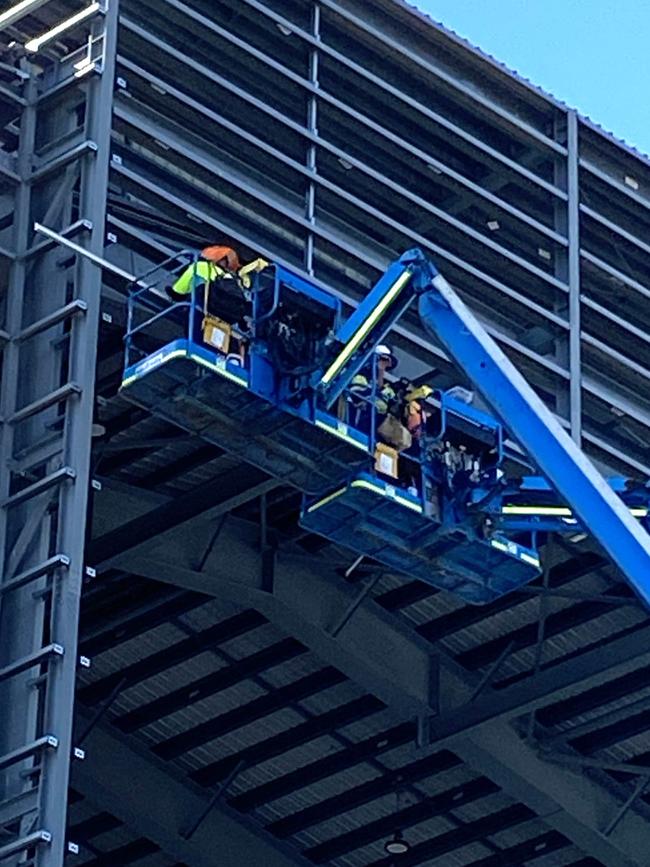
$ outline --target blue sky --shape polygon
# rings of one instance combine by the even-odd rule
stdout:
[[[646,154],[650,154],[650,0],[409,0],[417,7],[520,73]]]

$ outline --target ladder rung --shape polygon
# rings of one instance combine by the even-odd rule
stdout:
[[[63,646],[57,643],[52,643],[25,657],[24,657],[5,667],[0,670],[0,682],[7,679],[15,676],[41,663],[52,656],[61,656],[65,653]]]
[[[0,803],[0,828],[4,827],[33,812],[38,809],[39,803],[39,789],[35,787],[12,798],[6,800]]]
[[[66,466],[45,477],[37,482],[23,489],[4,500],[1,507],[7,507],[16,505],[37,496],[52,487],[63,482],[75,480],[76,473],[73,468]]]
[[[70,317],[87,311],[87,303],[80,299],[76,299],[63,307],[35,322],[21,331],[17,339],[18,342],[22,342],[40,332],[48,329]]]
[[[9,333],[1,329],[0,330],[0,345],[9,342],[11,338],[10,337]]]
[[[40,829],[7,845],[0,847],[0,861],[4,860],[12,856],[39,844],[49,844],[52,839],[52,835],[46,829]]]
[[[79,143],[73,147],[57,155],[33,171],[30,178],[33,182],[51,173],[64,167],[78,157],[86,153],[96,153],[98,149],[97,144],[91,140],[86,140]]]
[[[73,396],[81,393],[82,389],[77,383],[72,382],[66,384],[58,389],[27,405],[16,412],[8,419],[10,423],[18,423],[56,404]]]
[[[0,770],[10,766],[30,757],[42,750],[47,748],[52,749],[56,749],[59,744],[58,738],[53,735],[45,735],[30,743],[0,757]]]
[[[65,237],[72,237],[81,231],[90,232],[93,227],[92,221],[85,219],[79,219],[65,228],[62,233]],[[30,258],[46,249],[52,245],[50,240],[41,240],[31,245],[26,252],[26,258]]]
[[[67,555],[61,554],[57,554],[45,561],[31,568],[20,573],[0,586],[0,596],[14,590],[18,589],[59,568],[68,568],[70,564],[70,559]]]
[[[11,472],[24,477],[28,477],[31,471],[46,464],[47,462],[60,457],[64,450],[64,440],[60,432],[46,434],[41,440],[25,446],[7,461],[7,466]]]

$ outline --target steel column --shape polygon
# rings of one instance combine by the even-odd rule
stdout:
[[[576,110],[569,110],[567,117],[567,144],[568,154],[567,189],[568,197],[567,206],[568,212],[567,231],[569,244],[568,249],[569,319],[569,369],[570,375],[569,398],[569,414],[571,435],[579,446],[582,438],[582,392],[581,343],[581,306],[580,299],[581,287],[580,264],[580,216],[578,123]]]
[[[316,175],[317,171],[317,149],[315,140],[317,136],[318,100],[314,89],[308,97],[307,107],[307,128],[312,137],[307,146],[307,157],[306,164],[309,171]],[[309,180],[307,185],[306,200],[306,219],[311,223],[315,222],[315,211],[316,187],[313,180]],[[314,46],[309,53],[309,81],[313,88],[318,88],[319,50]],[[309,230],[306,239],[304,266],[306,272],[311,275],[314,273],[314,234]],[[312,34],[316,40],[320,40],[320,6],[315,2],[312,11]]]
[[[15,411],[19,397],[20,350],[14,339],[21,329],[23,320],[27,269],[25,255],[29,245],[30,227],[31,190],[29,183],[35,146],[37,81],[33,73],[25,84],[26,106],[22,114],[17,165],[20,181],[16,190],[13,223],[13,241],[16,257],[12,264],[8,285],[6,328],[10,339],[4,348],[2,371],[2,392],[0,396],[0,417],[3,421],[0,448],[0,538],[0,587],[5,588],[12,577],[10,559],[15,543],[21,538],[18,526],[26,524],[27,515],[24,510],[7,508],[12,490],[12,476],[9,469],[14,451],[15,427],[7,421]],[[18,659],[27,657],[40,647],[43,625],[44,603],[35,601],[30,595],[33,588],[18,587],[14,592],[0,595],[0,668],[8,667]],[[0,755],[7,755],[35,740],[39,704],[37,691],[29,688],[28,683],[32,673],[28,670],[19,676],[13,677],[0,686]],[[7,765],[0,773],[0,800],[5,801],[19,797],[30,789],[29,781],[20,779],[23,763]],[[17,839],[4,846],[8,858],[15,852],[17,857],[23,847]],[[26,817],[16,817],[20,822],[19,839],[29,835]],[[34,545],[33,561],[42,560],[42,548],[37,541]]]
[[[40,98],[45,78],[39,65],[33,67],[26,85],[27,100],[22,119],[18,164],[20,176],[13,219],[16,256],[9,284],[7,330],[10,341],[4,349],[0,491],[0,538],[3,544],[0,598],[2,623],[0,753],[18,758],[3,765],[1,798],[21,798],[27,812],[16,814],[15,837],[5,849],[11,864],[22,863],[29,849],[37,867],[61,867],[66,854],[67,791],[73,747],[72,727],[77,667],[79,606],[84,573],[84,550],[101,274],[85,257],[72,268],[50,245],[30,246],[32,220],[44,213],[57,223],[69,221],[77,208],[90,230],[90,250],[103,253],[105,200],[108,175],[118,0],[109,0],[106,15],[89,26],[104,56],[91,77],[70,76],[64,89],[45,102]],[[80,137],[93,143],[90,149],[74,146]],[[37,154],[48,172],[36,168]],[[79,174],[78,191],[71,181]],[[84,129],[77,131],[81,115]]]
[[[66,853],[65,834],[70,761],[73,750],[73,714],[77,665],[79,607],[85,570],[84,559],[87,501],[90,481],[91,433],[93,416],[95,367],[99,326],[102,271],[83,256],[77,260],[75,279],[78,297],[87,305],[86,314],[74,320],[70,362],[71,378],[81,387],[81,396],[70,405],[65,434],[65,453],[74,459],[77,478],[76,483],[66,488],[61,497],[59,537],[61,549],[67,553],[71,560],[66,581],[57,584],[52,629],[66,645],[66,656],[57,671],[47,697],[47,713],[52,728],[60,739],[59,759],[48,768],[48,785],[42,807],[44,824],[53,834],[52,844],[43,853],[39,867],[61,867]],[[107,107],[112,105],[114,82],[119,0],[109,0],[105,17],[96,26],[104,31],[103,64],[101,75],[89,81],[86,108],[86,135],[98,144],[95,155],[81,163],[80,214],[92,224],[88,247],[97,256],[103,255],[105,239],[105,214],[110,158],[111,113]]]

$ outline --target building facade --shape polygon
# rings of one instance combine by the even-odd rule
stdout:
[[[340,580],[340,553],[299,537],[296,494],[212,447],[169,429],[119,397],[128,279],[178,251],[216,241],[233,245],[244,258],[260,255],[308,275],[353,307],[401,250],[423,247],[592,460],[606,473],[649,478],[650,166],[647,159],[399,0],[104,0],[42,0],[15,14],[0,11],[0,339],[2,355],[0,682],[0,862],[59,867],[67,857],[94,864],[201,865],[247,863],[388,864],[383,843],[398,830],[410,841],[404,864],[644,865],[650,837],[644,791],[648,773],[647,615],[590,540],[548,544],[545,580],[486,609],[474,609],[400,576],[383,576],[340,635],[332,637],[330,625],[361,589]],[[406,371],[442,388],[464,381],[440,348],[426,338],[413,312],[391,335]],[[95,255],[95,261],[53,241],[40,225]]]

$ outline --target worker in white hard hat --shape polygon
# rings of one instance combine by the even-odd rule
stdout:
[[[384,344],[376,346],[374,357],[376,385],[374,403],[374,409],[376,418],[375,429],[379,427],[389,411],[391,404],[395,399],[396,395],[391,383],[387,381],[385,375],[387,371],[394,370],[398,362],[390,347]],[[370,428],[372,383],[373,377],[372,368],[366,367],[352,379],[350,386],[350,423],[359,430],[368,432]]]

